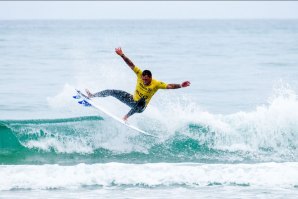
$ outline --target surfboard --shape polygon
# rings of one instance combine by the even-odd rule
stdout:
[[[105,117],[111,118],[117,122],[133,130],[143,134],[149,136],[156,138],[158,138],[157,136],[153,135],[142,130],[132,125],[117,117],[101,106],[79,90],[76,89],[76,91],[78,95],[72,97],[77,100],[78,100],[78,103],[84,106],[91,107],[95,108],[96,109],[100,112],[104,114]]]

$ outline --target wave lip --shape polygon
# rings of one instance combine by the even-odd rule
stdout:
[[[199,187],[223,185],[232,186],[246,186],[295,188],[298,184],[298,163],[288,163],[270,163],[248,164],[210,164],[188,163],[159,163],[137,164],[112,163],[87,165],[82,163],[74,166],[44,165],[28,165],[0,166],[0,190],[31,189],[74,189],[92,186],[107,187],[120,186],[145,187],[174,186]]]

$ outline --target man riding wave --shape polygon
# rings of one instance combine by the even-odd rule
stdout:
[[[127,121],[128,118],[135,113],[139,113],[143,112],[146,108],[153,95],[157,92],[158,89],[174,89],[186,87],[190,85],[190,81],[185,81],[180,84],[167,84],[152,78],[152,73],[148,70],[142,71],[139,67],[135,66],[129,58],[125,56],[121,48],[116,48],[115,51],[119,56],[121,56],[126,63],[134,72],[137,76],[137,82],[135,91],[133,95],[124,91],[120,90],[109,90],[111,89],[101,91],[93,94],[86,88],[86,92],[89,98],[96,97],[103,97],[112,96],[116,98],[130,107],[131,109],[123,118],[124,121]]]

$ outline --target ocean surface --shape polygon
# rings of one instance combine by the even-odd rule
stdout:
[[[170,198],[298,198],[298,20],[71,20],[20,20],[16,21],[0,21],[0,198]],[[187,80],[191,81],[191,86],[183,89],[159,90],[143,113],[134,115],[129,119],[130,123],[159,138],[147,136],[134,131],[106,117],[91,107],[80,106],[71,96],[76,95],[75,88],[83,90],[87,88],[94,92],[106,89],[119,89],[134,93],[136,76],[125,63],[113,50],[121,46],[126,55],[140,68],[151,70],[154,78],[169,83],[180,83]],[[94,100],[120,118],[130,109],[112,97],[107,97]]]

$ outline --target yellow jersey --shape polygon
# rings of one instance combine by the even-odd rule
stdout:
[[[133,97],[134,101],[138,101],[139,99],[144,98],[146,102],[146,106],[147,106],[152,97],[157,91],[159,89],[165,89],[167,88],[167,84],[163,82],[153,79],[152,80],[150,84],[151,85],[145,85],[143,84],[142,75],[142,70],[136,66],[135,66],[133,70],[137,76],[137,82],[135,90]]]

